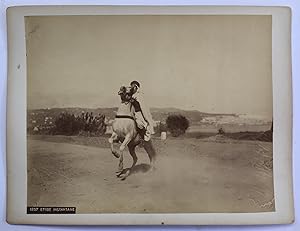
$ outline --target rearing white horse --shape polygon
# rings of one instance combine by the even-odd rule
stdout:
[[[112,125],[113,132],[109,140],[110,145],[111,143],[111,149],[112,153],[116,158],[120,158],[118,167],[117,176],[124,180],[130,173],[132,169],[137,163],[137,157],[135,151],[135,147],[141,143],[142,139],[137,130],[137,127],[134,116],[135,111],[133,106],[131,102],[131,88],[122,86],[118,93],[121,99],[121,103],[119,107],[114,121]],[[128,147],[129,152],[133,159],[132,166],[128,170],[123,173],[123,153],[126,146]],[[156,154],[151,141],[143,142],[144,148],[149,156],[151,168],[153,168],[154,163]],[[114,142],[123,142],[120,146],[119,151],[114,150]]]

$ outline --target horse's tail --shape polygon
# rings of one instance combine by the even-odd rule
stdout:
[[[150,141],[143,141],[144,145],[144,147],[150,159],[151,160],[155,160],[157,156],[157,154],[152,142],[152,140],[148,140]]]

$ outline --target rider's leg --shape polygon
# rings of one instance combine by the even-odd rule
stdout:
[[[144,119],[143,115],[139,112],[137,113],[136,114],[136,121],[138,128],[144,131],[145,132],[141,132],[144,133],[139,135],[142,135],[144,140],[147,141],[149,141],[151,138],[151,133],[150,128],[148,122]]]
[[[147,121],[145,120],[141,112],[136,112],[135,115],[135,117],[138,128],[143,129],[148,125]]]

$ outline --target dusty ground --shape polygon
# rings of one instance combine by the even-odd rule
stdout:
[[[109,213],[170,212],[247,212],[274,211],[272,168],[272,143],[253,141],[238,141],[220,137],[211,137],[202,139],[188,138],[181,139],[153,140],[158,153],[157,168],[155,172],[149,172],[149,159],[142,148],[137,148],[138,163],[132,174],[124,182],[117,178],[114,173],[117,167],[118,161],[110,152],[106,138],[71,137],[55,136],[30,136],[28,140],[28,206],[77,206],[77,213]],[[125,167],[131,166],[131,158],[126,150],[125,157]]]

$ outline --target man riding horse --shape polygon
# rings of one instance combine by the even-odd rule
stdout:
[[[133,81],[130,83],[132,95],[132,101],[131,101],[134,107],[135,111],[135,118],[137,125],[141,132],[140,134],[143,136],[144,141],[148,142],[151,138],[151,135],[154,134],[153,121],[151,114],[149,110],[144,101],[143,94],[140,89],[140,83],[137,81]]]
[[[111,147],[112,154],[119,159],[119,164],[117,174],[123,181],[130,173],[130,172],[135,165],[137,161],[137,157],[135,153],[135,148],[138,144],[142,143],[144,148],[148,155],[150,160],[151,169],[153,169],[156,156],[156,153],[151,140],[151,134],[154,134],[153,128],[153,124],[151,115],[144,103],[141,91],[140,90],[140,84],[136,81],[132,81],[130,87],[124,87],[123,85],[118,93],[121,99],[121,104],[118,109],[115,119],[112,125],[113,133],[109,140]],[[133,159],[133,163],[131,167],[124,172],[123,165],[123,151],[127,145],[129,152]],[[114,148],[113,142],[122,142],[118,153]]]

